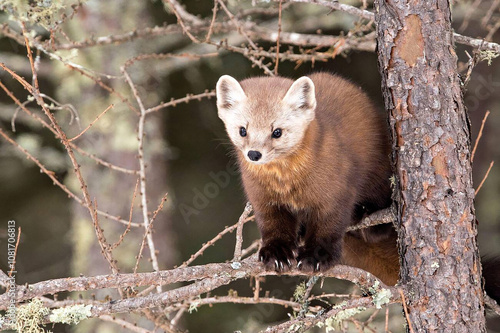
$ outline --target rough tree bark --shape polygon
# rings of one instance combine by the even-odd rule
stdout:
[[[449,4],[447,0],[391,0],[376,2],[376,15],[379,65],[386,108],[389,112],[394,149],[393,155],[399,190],[396,196],[399,212],[399,232],[401,260],[401,284],[406,285],[406,303],[414,332],[485,332],[485,327],[480,259],[476,243],[475,213],[473,204],[474,196],[471,173],[469,125],[457,72],[457,57],[454,49],[453,34]]]

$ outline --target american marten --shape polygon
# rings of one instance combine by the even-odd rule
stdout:
[[[364,215],[391,205],[391,149],[386,116],[376,108],[364,92],[346,79],[326,73],[318,73],[295,80],[280,77],[257,77],[244,80],[240,83],[228,75],[221,76],[216,86],[218,114],[224,123],[237,155],[245,191],[254,209],[256,220],[262,236],[262,245],[258,256],[268,270],[285,271],[295,266],[304,271],[324,271],[336,264],[343,263],[368,270],[388,284],[396,284],[400,272],[395,230],[391,225],[376,226],[357,232],[346,232],[347,228],[360,222]]]
[[[237,149],[244,187],[255,212],[263,243],[259,256],[266,266],[280,270],[286,269],[293,264],[304,270],[326,270],[341,261],[343,240],[347,227],[359,222],[365,211],[375,211],[391,204],[390,175],[390,149],[386,121],[362,90],[346,80],[326,73],[318,73],[294,81],[280,77],[247,79],[239,83],[230,76],[222,76],[217,83],[217,101],[219,117],[224,121],[229,137]]]

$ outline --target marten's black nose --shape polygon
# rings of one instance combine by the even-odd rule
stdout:
[[[262,154],[258,151],[254,151],[252,150],[248,152],[248,156],[250,159],[250,160],[254,161],[258,161],[262,156]]]

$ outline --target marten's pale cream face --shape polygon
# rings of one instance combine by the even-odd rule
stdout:
[[[307,77],[301,77],[292,84],[290,80],[283,80],[274,85],[268,86],[266,79],[250,79],[245,86],[246,90],[231,76],[225,75],[219,79],[216,87],[218,115],[224,121],[227,132],[233,144],[238,148],[249,163],[258,164],[265,164],[280,159],[285,158],[299,147],[308,126],[315,116],[316,101],[314,83]]]

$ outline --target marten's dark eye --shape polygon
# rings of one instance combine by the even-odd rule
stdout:
[[[281,137],[282,133],[282,130],[279,128],[278,128],[274,130],[272,134],[272,138],[277,138]]]
[[[240,128],[239,132],[240,136],[245,137],[247,134],[246,129],[244,127],[240,127]]]

